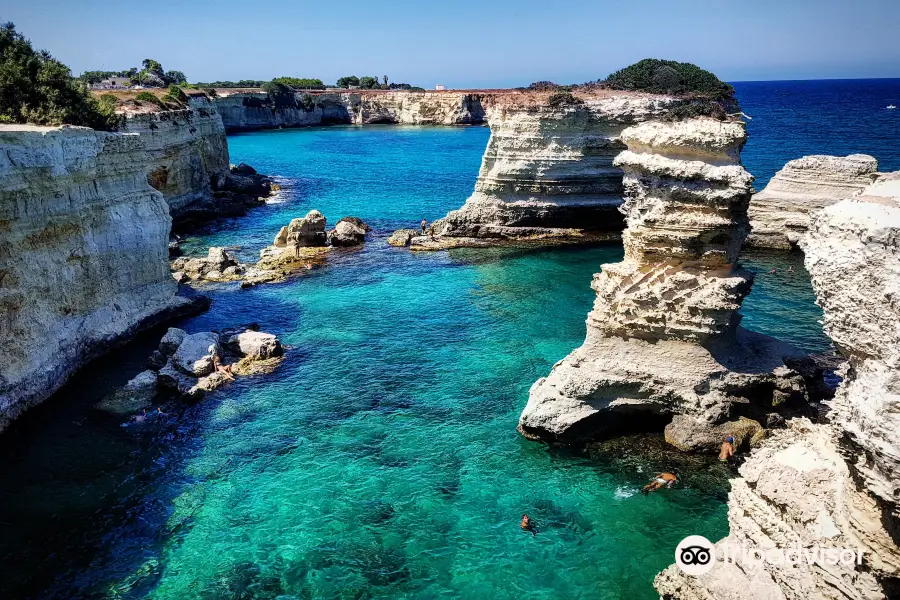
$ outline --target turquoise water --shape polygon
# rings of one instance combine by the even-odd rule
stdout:
[[[187,241],[191,250],[226,244],[251,259],[289,219],[316,207],[332,222],[345,215],[360,216],[376,228],[363,249],[333,252],[326,266],[291,282],[240,291],[234,284],[211,289],[212,310],[181,325],[191,332],[255,321],[289,345],[286,362],[272,375],[242,379],[199,404],[166,406],[167,415],[140,426],[121,427],[121,420],[89,408],[109,387],[133,375],[159,334],[149,335],[75,379],[51,402],[31,413],[0,439],[0,480],[10,484],[0,495],[0,591],[21,598],[429,598],[655,598],[653,575],[672,562],[674,546],[689,533],[716,539],[727,533],[725,502],[729,472],[718,465],[663,450],[658,435],[618,448],[575,455],[524,440],[514,429],[532,383],[584,340],[584,320],[592,302],[590,279],[602,263],[620,260],[621,246],[531,251],[505,249],[414,254],[383,243],[392,229],[439,217],[462,203],[471,191],[488,134],[485,128],[350,127],[251,133],[230,137],[232,159],[284,177],[281,200]],[[786,277],[762,276],[746,305],[746,326],[785,337],[812,350],[827,347],[803,272]],[[678,468],[684,486],[645,497],[636,492],[655,471]],[[791,255],[753,255],[747,262],[756,266],[799,264]],[[531,514],[541,531],[534,537],[518,530],[521,514]]]

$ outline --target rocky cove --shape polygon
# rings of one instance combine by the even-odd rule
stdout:
[[[626,220],[624,262],[612,265],[620,257],[604,256],[607,265],[594,279],[595,302],[588,318],[588,338],[577,354],[565,359],[533,392],[522,421],[524,431],[532,430],[532,403],[554,404],[558,398],[550,389],[575,389],[563,401],[581,403],[573,412],[611,408],[639,414],[648,410],[655,416],[672,412],[716,426],[724,424],[744,398],[758,395],[746,389],[765,389],[770,406],[776,391],[788,399],[809,394],[799,370],[792,371],[780,358],[789,354],[774,343],[739,330],[737,310],[750,290],[751,275],[739,268],[738,253],[749,229],[747,213],[752,178],[741,168],[739,154],[745,138],[740,124],[703,119],[672,122],[664,117],[669,100],[624,95],[551,110],[540,104],[532,107],[488,109],[492,132],[474,193],[460,213],[437,222],[435,242],[453,238],[452,245],[467,245],[464,238],[477,239],[476,245],[583,237],[585,229],[618,236]],[[169,153],[166,143],[144,146],[128,137],[110,134],[113,141],[128,139],[137,153],[133,171],[123,176],[140,194],[159,208],[159,229],[143,251],[161,270],[148,269],[166,297],[175,297],[166,262],[165,190],[162,196],[143,184],[145,172],[139,165],[175,158],[174,164],[191,164],[190,144]],[[871,539],[884,540],[872,507],[892,494],[879,473],[891,472],[890,462],[850,475],[852,469],[835,459],[828,463],[842,475],[841,494],[861,476],[867,483],[854,497],[868,512],[860,527]],[[873,446],[885,447],[884,435],[845,419],[832,430],[809,424],[815,436],[856,441],[845,451],[865,454]],[[838,229],[845,245],[861,243],[851,237],[893,240],[890,233],[869,233],[856,224],[835,226],[816,225],[826,239]],[[861,365],[870,356],[878,356],[864,371],[890,372],[889,338],[857,355]],[[661,592],[672,597],[704,597],[694,581],[671,584],[662,579],[657,582]],[[809,436],[801,423],[782,429],[757,451],[761,461],[789,435]],[[636,357],[659,351],[660,359],[631,366],[592,364],[596,359],[629,357],[633,345]],[[866,578],[865,588],[876,594],[885,579],[893,577],[889,560],[871,575],[847,574],[850,579]],[[746,376],[748,361],[735,361],[735,344],[746,344],[748,340],[765,368],[753,368],[752,376]],[[222,172],[230,161],[219,158],[209,162],[204,149],[189,169],[208,164],[219,165],[207,173]],[[572,528],[585,527],[559,507],[545,511]],[[807,259],[815,284],[817,268],[840,274],[837,265],[820,265],[808,249]],[[78,164],[98,169],[79,176],[92,180],[109,172],[108,166],[93,167],[79,155]],[[892,281],[890,265],[867,277],[871,282]],[[89,135],[81,130],[41,133],[41,139],[67,135]],[[831,334],[852,361],[854,341],[839,342],[840,334]],[[749,520],[731,521],[733,536],[740,526],[750,532],[755,514]],[[815,291],[826,298],[833,278],[826,275]],[[878,390],[889,385],[876,377],[858,385]],[[883,540],[872,546],[889,557],[897,550]],[[335,267],[348,268],[356,257],[350,254],[339,257]],[[871,204],[879,211],[890,209],[890,195]],[[883,397],[876,392],[867,404],[877,414]],[[502,282],[491,281],[490,266],[482,268],[488,289]],[[412,239],[413,247],[432,244],[429,235]],[[883,305],[872,303],[871,315],[888,315]],[[64,154],[72,145],[59,142],[59,148],[42,154]],[[831,315],[825,301],[826,329],[829,318],[838,324],[846,317]],[[588,379],[565,375],[570,367],[581,369]],[[325,343],[334,343],[335,331],[320,333]],[[269,244],[281,225],[267,226]],[[776,588],[790,590],[784,579],[774,578]],[[759,477],[748,461],[745,478]],[[375,560],[393,565],[390,555],[379,554]],[[781,506],[792,505],[800,500],[788,495]],[[727,359],[709,346],[724,345]],[[876,499],[869,503],[866,489],[877,490]],[[366,244],[383,242],[376,223],[376,236]],[[419,260],[455,261],[461,259],[425,257]],[[859,273],[862,266],[849,264],[841,266]],[[199,146],[219,149],[221,144],[202,142]],[[583,216],[592,227],[575,227]],[[53,344],[37,338],[36,345],[53,348]],[[196,179],[202,185],[211,185],[209,176]],[[617,209],[625,197],[625,219]],[[405,318],[427,318],[427,313],[416,313]],[[743,504],[734,496],[730,510]],[[182,190],[171,193],[173,198],[185,198]],[[159,115],[148,120],[157,124],[166,117]],[[521,409],[522,396],[510,401]],[[374,272],[379,266],[360,259]],[[586,426],[594,428],[598,419],[591,419]],[[840,312],[849,302],[838,300]],[[566,379],[566,383],[554,385],[554,379]],[[861,254],[878,257],[878,250]],[[439,412],[439,401],[429,407]],[[387,385],[374,377],[375,386]],[[685,364],[671,363],[674,356]],[[835,502],[835,511],[846,505]],[[392,457],[379,456],[390,464]],[[314,352],[312,344],[303,352]]]

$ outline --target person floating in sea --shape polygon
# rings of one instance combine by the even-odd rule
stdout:
[[[767,273],[771,275],[777,274],[777,268],[774,268]]]
[[[658,475],[648,484],[642,488],[642,493],[647,494],[663,487],[672,488],[677,482],[677,475],[667,472],[663,472]]]
[[[156,410],[157,410],[157,416],[167,416],[167,413],[164,412],[160,409],[162,408],[158,406]]]
[[[719,460],[722,462],[729,462],[735,453],[735,449],[734,445],[735,441],[733,436],[728,436],[725,442],[722,443],[719,456]]]
[[[536,536],[537,531],[532,520],[528,516],[527,514],[523,514],[522,519],[520,524],[520,528],[524,531],[530,532],[534,536]]]
[[[142,409],[142,413],[140,415],[136,415],[131,418],[132,423],[140,423],[146,421],[147,417],[146,409]]]
[[[312,270],[313,268],[313,264],[311,263],[307,263],[306,265],[306,269],[308,270]]]
[[[794,271],[792,266],[789,266],[787,270],[788,273],[793,273]]]
[[[233,374],[231,365],[223,365],[220,360],[217,354],[215,352],[213,355],[213,361],[214,367],[216,372],[223,374],[226,378],[230,380],[234,380],[235,378]]]
[[[425,235],[428,223],[427,221],[424,217],[421,222],[421,235]]]

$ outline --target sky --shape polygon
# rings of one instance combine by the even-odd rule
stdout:
[[[0,21],[12,21],[36,48],[46,49],[78,74],[85,70],[117,70],[139,65],[144,58],[156,58],[165,68],[183,71],[190,81],[269,79],[279,76],[314,77],[332,85],[341,75],[370,75],[429,88],[441,83],[451,88],[515,87],[546,79],[562,84],[595,80],[643,58],[662,58],[696,63],[727,81],[900,77],[900,0],[579,0],[480,0],[474,3],[401,0],[295,0],[139,1],[131,0],[1,0]]]

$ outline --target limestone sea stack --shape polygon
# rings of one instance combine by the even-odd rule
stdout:
[[[752,190],[752,177],[740,164],[740,151],[747,137],[743,122],[693,118],[682,121],[654,121],[635,125],[622,131],[617,138],[628,147],[615,158],[614,166],[624,170],[625,261],[604,266],[591,285],[598,295],[588,318],[585,344],[554,366],[550,374],[534,383],[518,429],[528,437],[570,442],[594,438],[630,427],[648,428],[672,419],[666,430],[668,441],[683,449],[712,449],[720,444],[728,427],[745,429],[741,416],[761,420],[781,407],[804,405],[808,397],[803,377],[784,363],[802,355],[790,346],[739,327],[741,302],[750,290],[753,276],[738,265],[738,254],[749,229],[747,208]]]
[[[794,249],[807,231],[814,215],[825,207],[858,194],[876,179],[878,164],[876,159],[867,155],[855,154],[846,157],[819,155],[807,156],[789,162],[775,175],[762,192],[754,195],[751,200],[749,210],[752,231],[747,240],[747,246],[783,249]]]
[[[812,220],[810,230],[802,245],[818,302],[824,311],[824,329],[849,362],[825,423],[814,424],[805,419],[790,419],[788,426],[763,442],[740,469],[740,478],[732,480],[728,515],[730,534],[716,544],[717,562],[709,573],[697,577],[684,575],[674,564],[658,575],[654,585],[665,600],[693,600],[740,597],[797,600],[885,600],[897,597],[900,557],[896,534],[900,501],[900,415],[900,304],[896,301],[900,283],[900,178],[887,177],[852,198],[824,208]],[[852,558],[838,561],[820,558],[811,565],[802,559],[793,564],[754,560],[754,555],[731,551],[738,559],[727,563],[722,560],[726,549],[763,552],[775,548],[805,552],[849,550]]]
[[[460,209],[435,222],[435,238],[423,235],[412,240],[412,249],[435,249],[458,246],[476,246],[520,240],[583,241],[587,237],[617,237],[625,224],[618,208],[622,201],[622,170],[612,161],[625,147],[619,135],[627,126],[664,114],[675,102],[671,97],[609,92],[583,98],[573,96],[565,102],[551,104],[547,95],[524,99],[513,96],[495,98],[487,110],[491,134],[473,194]]]
[[[147,170],[154,162],[142,136],[100,132],[76,127],[51,128],[3,124],[0,128],[0,308],[0,430],[28,407],[48,397],[81,366],[140,329],[194,306],[188,299],[179,298],[168,268],[168,241],[171,219],[164,196],[147,183]]]

